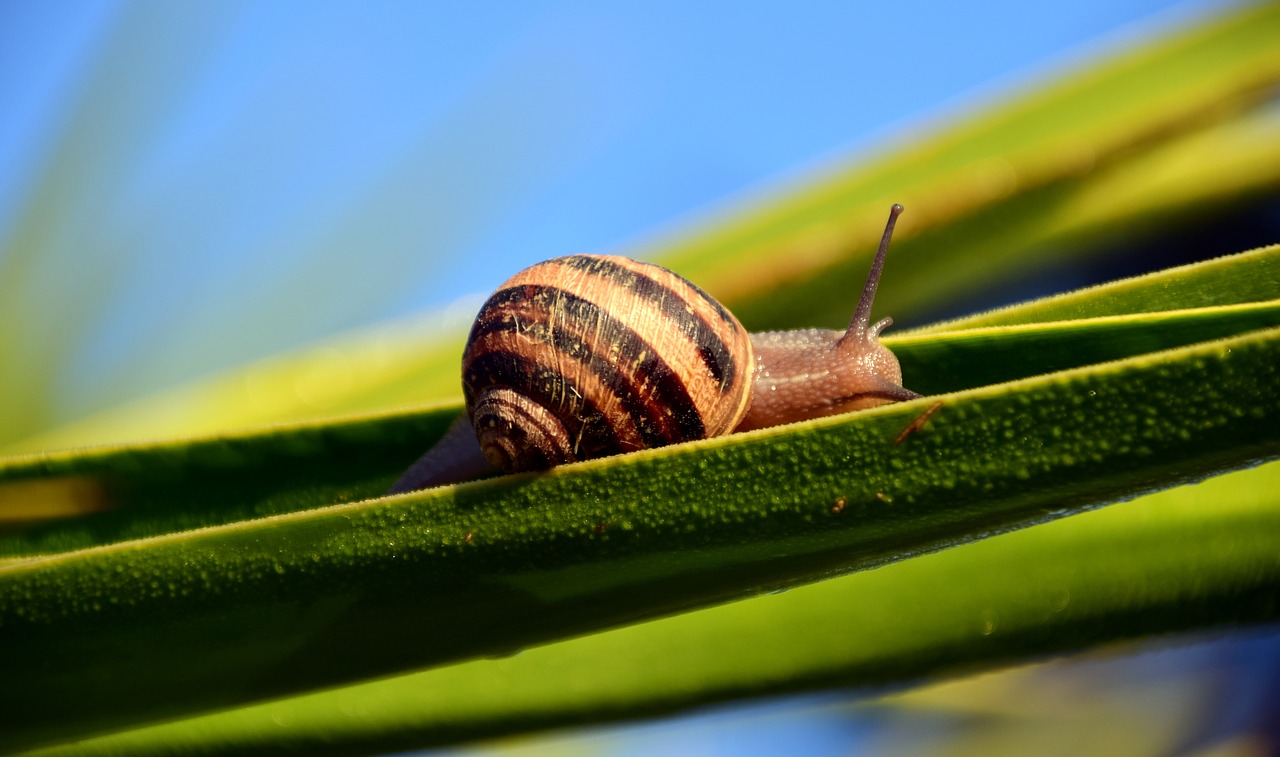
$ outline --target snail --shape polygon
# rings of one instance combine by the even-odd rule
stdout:
[[[542,470],[565,463],[826,416],[920,397],[903,387],[898,359],[877,340],[892,318],[870,323],[870,313],[895,223],[903,207],[895,203],[850,324],[845,331],[812,329],[749,334],[729,311],[695,285],[665,268],[620,257],[579,255],[548,260],[517,273],[485,302],[471,329],[461,362],[466,414],[390,488],[392,494],[465,480],[496,469],[509,472]]]

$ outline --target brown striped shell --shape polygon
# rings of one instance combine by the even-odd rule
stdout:
[[[701,289],[665,268],[620,257],[581,255],[551,259],[516,274],[486,301],[471,330],[461,365],[466,406],[486,458],[504,471],[538,470],[565,463],[726,434],[737,426],[749,408],[755,362],[751,340],[736,318]]]

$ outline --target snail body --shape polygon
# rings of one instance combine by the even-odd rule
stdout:
[[[846,412],[920,396],[903,388],[898,360],[877,339],[891,318],[870,325],[868,317],[900,205],[895,205],[851,324],[845,332],[816,329],[749,334],[728,310],[692,283],[665,268],[620,257],[579,255],[548,260],[517,273],[486,301],[474,323],[463,354],[462,373],[466,414],[391,487],[390,494],[459,481],[494,468],[509,472],[539,470],[571,462]]]

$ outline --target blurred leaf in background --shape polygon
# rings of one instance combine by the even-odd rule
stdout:
[[[930,114],[959,112],[975,91],[1055,62],[1110,32],[1114,49],[1132,32],[1115,30],[1171,4],[1154,0],[1035,8],[1007,2],[978,7],[811,4],[787,9],[748,5],[686,8],[678,3],[594,5],[553,1],[497,10],[440,9],[394,2],[373,11],[344,3],[165,3],[88,0],[57,4],[8,4],[3,8],[0,124],[0,249],[0,445],[99,410],[345,330],[415,313],[443,311],[459,297],[482,295],[517,268],[561,253],[610,250],[805,165],[877,143]],[[347,361],[320,370],[320,387],[361,369]],[[1165,13],[1169,25],[1213,8],[1209,3]],[[326,392],[303,389],[292,400],[325,405]],[[475,301],[466,298],[448,325],[468,318]],[[442,322],[427,315],[426,331]]]

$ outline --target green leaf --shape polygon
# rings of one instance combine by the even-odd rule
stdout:
[[[1280,451],[1277,364],[1280,328],[949,395],[925,428],[899,445],[895,441],[931,398],[832,419],[588,462],[536,476],[518,476],[377,501],[327,507],[12,563],[0,570],[0,610],[5,636],[0,662],[12,685],[0,697],[0,710],[16,717],[6,745],[20,745],[476,656],[502,655],[538,643],[875,566],[1273,457]]]
[[[1142,497],[1134,501],[804,587],[527,650],[509,658],[473,661],[107,736],[42,754],[326,754],[377,753],[473,740],[550,727],[677,711],[690,705],[824,687],[872,685],[933,678],[1127,638],[1276,617],[1280,586],[1274,536],[1280,525],[1280,464],[1273,464]]]
[[[1259,303],[1033,324],[923,333],[886,342],[896,353],[913,390],[930,395],[972,388],[1135,355],[1280,325],[1280,299]]]
[[[1261,302],[1273,299],[1280,290],[1280,244],[1256,250],[1165,270],[940,323],[914,330],[912,334],[925,334],[951,330],[1092,318]]]

